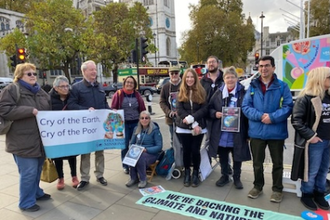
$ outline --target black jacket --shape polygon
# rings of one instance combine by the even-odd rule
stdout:
[[[66,110],[67,109],[67,105],[68,99],[70,95],[69,93],[64,101],[63,102],[60,98],[60,95],[55,91],[57,90],[52,89],[49,93],[51,98],[52,108],[52,110],[64,110],[64,106]]]
[[[216,157],[219,143],[221,136],[221,132],[222,120],[215,117],[216,112],[222,112],[223,103],[222,94],[222,90],[218,89],[214,94],[211,99],[209,105],[209,115],[212,120],[211,130],[207,132],[210,134],[209,151],[209,157]],[[240,132],[235,132],[234,135],[234,161],[244,161],[251,160],[251,156],[248,143],[248,120],[241,110],[240,117]],[[241,107],[245,93],[244,86],[238,83],[235,97],[237,97],[237,107]]]
[[[215,82],[214,87],[212,87],[213,82],[209,77],[208,79],[208,74],[205,74],[200,81],[202,85],[206,92],[207,96],[207,101],[208,103],[213,95],[223,83],[223,73],[220,69],[219,71],[220,73]]]

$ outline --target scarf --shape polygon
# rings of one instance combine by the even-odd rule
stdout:
[[[32,86],[26,82],[20,79],[18,81],[19,84],[30,91],[34,94],[38,93],[40,89],[40,85],[37,83],[36,83]]]
[[[229,95],[229,94],[233,94],[235,97],[237,85],[237,83],[234,88],[231,92],[228,92],[228,89],[226,84],[225,83],[222,93],[222,98],[225,99],[230,96]]]

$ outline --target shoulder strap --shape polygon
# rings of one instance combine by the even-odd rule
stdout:
[[[16,83],[14,83],[15,87],[16,87],[16,91],[17,95],[16,103],[18,103],[20,99],[20,92],[19,85]]]

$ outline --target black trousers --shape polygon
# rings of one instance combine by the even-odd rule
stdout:
[[[67,159],[69,163],[72,177],[77,175],[76,172],[76,156],[69,156],[71,157],[57,158],[53,159],[55,163],[55,165],[59,178],[63,178],[64,177],[63,170],[63,160]]]
[[[183,160],[184,168],[186,169],[190,169],[190,166],[193,165],[193,169],[195,170],[199,170],[201,160],[200,151],[201,145],[204,135],[202,134],[195,136],[191,134],[180,133],[178,134],[181,140],[183,149]]]
[[[221,171],[222,175],[226,176],[230,175],[228,174],[229,158],[229,153],[231,152],[233,156],[234,154],[234,148],[232,147],[223,147],[219,146],[218,148],[218,152],[220,160]],[[233,157],[232,159],[233,163],[233,175],[234,179],[240,178],[242,162],[240,161],[235,161]]]

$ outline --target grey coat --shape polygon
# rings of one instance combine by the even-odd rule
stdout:
[[[50,96],[45,91],[41,89],[35,94],[24,87],[17,84],[20,88],[20,99],[16,104],[17,92],[14,84],[11,84],[3,89],[0,96],[0,115],[5,119],[13,121],[10,129],[6,135],[6,151],[21,157],[41,157],[45,156],[42,142],[39,133],[36,118],[32,112],[35,107],[38,111],[47,110],[51,110]]]

